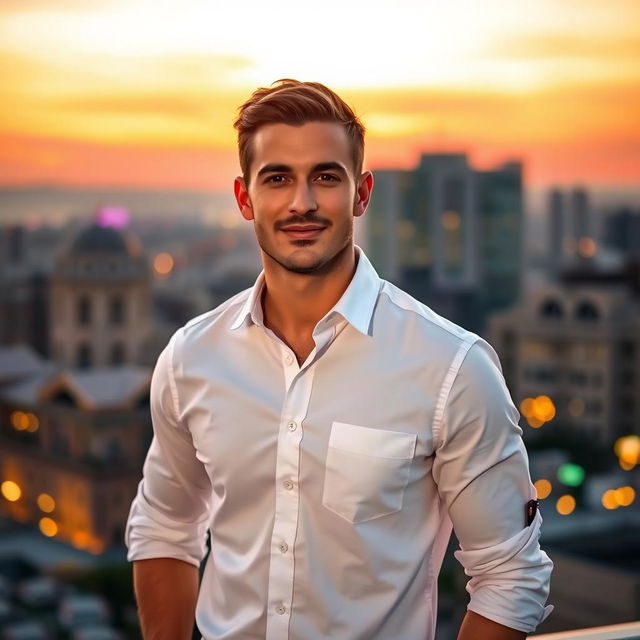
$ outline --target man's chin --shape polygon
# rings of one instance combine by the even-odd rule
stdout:
[[[325,264],[323,260],[317,260],[312,261],[306,260],[295,261],[297,260],[284,260],[278,262],[284,268],[290,272],[300,274],[312,274],[320,271]]]

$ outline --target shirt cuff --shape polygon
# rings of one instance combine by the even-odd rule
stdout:
[[[133,502],[126,527],[125,540],[128,550],[127,557],[128,561],[165,557],[178,559],[193,565],[199,567],[205,552],[208,519],[198,522],[178,522],[169,518],[153,507],[145,500],[143,492],[140,488],[138,494]]]
[[[553,564],[545,552],[540,549],[538,541],[542,519],[539,511],[533,522],[511,538],[496,545],[486,548],[466,551],[460,550],[453,553],[464,567],[466,575],[471,576],[466,588],[470,595],[468,609],[500,624],[530,634],[552,612],[553,606],[544,606],[549,593],[549,580]]]

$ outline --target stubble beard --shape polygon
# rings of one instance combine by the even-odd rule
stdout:
[[[296,263],[294,259],[288,259],[275,255],[275,251],[271,248],[257,227],[256,228],[256,238],[262,251],[266,255],[288,272],[303,275],[322,275],[330,272],[346,251],[353,246],[353,229],[349,230],[339,248],[331,256],[319,256],[317,260],[310,264],[302,265]],[[294,241],[295,246],[299,248],[309,247],[313,245],[316,241],[303,239]]]

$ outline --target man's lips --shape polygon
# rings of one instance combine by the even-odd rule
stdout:
[[[322,225],[293,225],[281,228],[281,231],[292,238],[299,239],[308,239],[320,234],[326,227]]]

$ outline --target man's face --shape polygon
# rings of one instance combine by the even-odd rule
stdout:
[[[309,122],[299,126],[271,124],[260,128],[253,137],[253,159],[250,169],[250,181],[248,190],[242,178],[236,178],[235,195],[243,216],[248,220],[253,220],[257,238],[266,264],[270,261],[291,272],[300,273],[318,273],[330,269],[333,261],[353,244],[353,218],[363,214],[367,206],[373,181],[370,172],[365,172],[356,182],[349,139],[343,126],[339,123]]]

